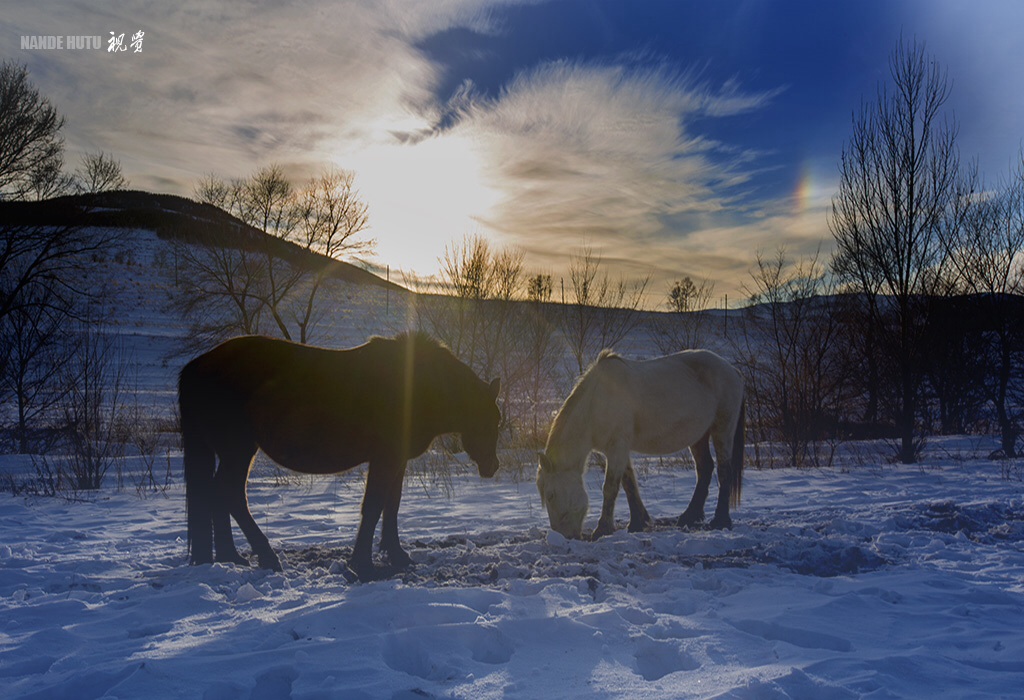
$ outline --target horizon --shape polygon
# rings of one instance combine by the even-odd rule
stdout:
[[[757,2],[693,3],[608,0],[521,3],[455,0],[427,5],[391,1],[336,4],[312,0],[300,8],[190,2],[168,9],[127,1],[97,11],[63,1],[14,6],[0,20],[0,58],[27,65],[32,83],[65,115],[66,167],[73,169],[82,153],[103,151],[119,159],[133,189],[192,197],[195,183],[210,172],[226,179],[246,177],[261,166],[279,163],[298,183],[327,166],[349,169],[370,211],[370,236],[379,241],[373,264],[399,274],[431,277],[446,246],[478,233],[496,245],[522,247],[528,271],[564,278],[570,253],[591,246],[610,275],[650,276],[646,308],[660,308],[672,281],[686,276],[715,282],[713,305],[743,298],[757,251],[770,255],[783,245],[793,258],[832,249],[827,217],[852,117],[887,79],[887,58],[900,39],[923,41],[931,58],[947,70],[952,89],[946,112],[958,120],[961,159],[975,161],[989,185],[1007,177],[1024,139],[1024,78],[1018,70],[1024,49],[1016,36],[1024,18],[1024,4],[989,1],[970,7],[955,2],[765,3]],[[23,37],[79,37],[91,40],[57,50],[21,41]],[[128,38],[141,30],[139,51],[107,52],[112,29]]]

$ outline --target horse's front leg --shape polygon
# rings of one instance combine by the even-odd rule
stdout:
[[[352,555],[349,562],[349,569],[361,582],[376,579],[376,573],[372,560],[373,537],[388,495],[391,477],[397,468],[395,460],[371,460],[368,466],[366,488],[361,508],[361,518]]]
[[[629,458],[628,451],[618,449],[606,451],[606,469],[603,490],[603,497],[602,512],[597,526],[592,534],[592,539],[596,539],[614,532],[614,514],[615,504],[623,477],[629,466]]]
[[[412,559],[401,546],[398,534],[397,516],[401,500],[406,465],[404,461],[393,477],[384,500],[383,510],[382,533],[380,544],[381,550],[385,551],[392,566],[401,569],[408,568],[412,563]]]

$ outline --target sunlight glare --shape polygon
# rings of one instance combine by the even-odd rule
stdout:
[[[377,256],[394,270],[426,276],[436,275],[445,246],[467,234],[480,232],[482,225],[479,221],[499,200],[499,193],[484,184],[484,164],[480,151],[469,137],[456,134],[441,134],[410,145],[393,140],[375,143],[357,151],[335,157],[337,166],[356,171],[356,186],[369,206],[371,234],[377,241]]]

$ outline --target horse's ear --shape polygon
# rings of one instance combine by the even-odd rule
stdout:
[[[489,389],[491,393],[493,398],[497,399],[500,392],[500,378],[494,378],[489,384]]]

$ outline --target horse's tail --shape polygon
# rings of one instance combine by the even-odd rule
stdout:
[[[742,493],[742,482],[744,461],[745,439],[745,399],[741,399],[740,407],[733,439],[731,458],[730,483],[730,506],[735,508],[740,504]]]
[[[183,466],[186,495],[187,525],[187,541],[191,564],[210,563],[213,559],[212,500],[216,462],[216,456],[213,449],[203,437],[201,398],[197,370],[192,362],[180,372],[178,391],[179,409],[183,448]]]

